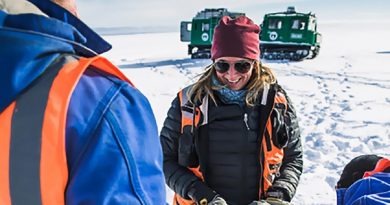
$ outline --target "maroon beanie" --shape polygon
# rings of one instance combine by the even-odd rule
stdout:
[[[211,51],[211,59],[214,60],[221,57],[238,57],[251,59],[255,60],[259,60],[260,55],[259,42],[259,36],[260,28],[258,25],[254,24],[252,20],[245,16],[241,16],[233,19],[228,16],[223,16],[220,21],[218,25],[215,27]]]

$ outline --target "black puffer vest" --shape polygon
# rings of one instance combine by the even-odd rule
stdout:
[[[244,108],[236,104],[226,104],[218,103],[218,107],[213,103],[209,103],[208,114],[208,124],[199,127],[196,141],[200,167],[200,171],[202,172],[206,182],[211,187],[225,199],[229,205],[249,204],[254,199],[259,197],[259,185],[261,174],[259,154],[260,149],[259,124],[259,114],[258,107]]]

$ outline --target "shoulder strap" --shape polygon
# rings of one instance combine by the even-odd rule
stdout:
[[[260,127],[259,132],[262,137],[265,131],[267,121],[270,115],[274,105],[276,92],[275,86],[271,85],[272,86],[265,86],[263,92],[261,96],[260,113]]]
[[[207,95],[202,99],[202,103],[199,105],[195,105],[189,101],[188,94],[187,94],[191,86],[188,86],[180,91],[178,94],[179,99],[180,103],[181,117],[181,133],[185,132],[184,131],[184,127],[187,126],[191,126],[191,132],[193,133],[195,128],[199,126],[204,125],[208,123],[208,104],[209,98]]]

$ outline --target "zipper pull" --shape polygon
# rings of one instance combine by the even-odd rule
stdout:
[[[247,130],[250,130],[248,123],[248,115],[246,112],[244,115],[244,122],[247,128]]]

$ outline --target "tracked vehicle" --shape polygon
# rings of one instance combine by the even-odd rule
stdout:
[[[288,7],[287,11],[283,12],[271,13],[265,15],[261,25],[260,42],[261,58],[272,60],[281,60],[286,59],[296,61],[315,58],[320,52],[321,34],[317,30],[317,19],[314,13],[300,13],[296,12],[294,7]]]

